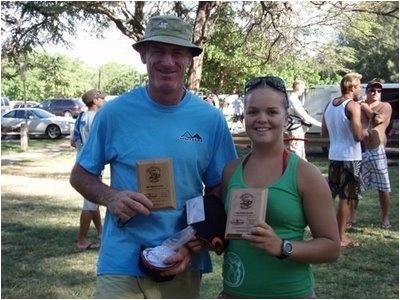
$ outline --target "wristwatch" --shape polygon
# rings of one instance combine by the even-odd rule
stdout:
[[[293,251],[293,247],[291,242],[287,240],[283,239],[282,238],[281,251],[281,255],[279,256],[277,256],[277,258],[282,259],[288,258],[292,253]]]

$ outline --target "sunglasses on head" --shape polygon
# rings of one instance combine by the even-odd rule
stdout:
[[[369,89],[369,92],[374,93],[381,93],[382,91],[382,89]]]
[[[245,87],[244,90],[245,94],[247,93],[254,88],[260,85],[266,85],[270,87],[283,93],[284,93],[285,97],[285,107],[287,108],[289,105],[287,93],[285,85],[285,82],[280,77],[272,76],[265,76],[263,77],[256,77],[249,80],[245,83]]]
[[[284,82],[281,78],[274,76],[266,76],[264,77],[256,77],[249,80],[245,83],[244,93],[245,92],[246,93],[250,90],[260,85],[261,84],[267,85],[279,91],[286,93],[285,83]]]

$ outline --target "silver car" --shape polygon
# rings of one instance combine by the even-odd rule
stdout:
[[[30,108],[26,110],[27,115],[28,132],[29,136],[46,136],[51,139],[57,139],[70,134],[73,129],[75,119],[57,116],[42,109],[38,108]],[[13,109],[2,115],[1,125],[2,137],[6,135],[20,134],[21,130],[21,125],[25,123],[25,109]]]

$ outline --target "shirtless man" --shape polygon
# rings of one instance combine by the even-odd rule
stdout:
[[[392,111],[391,105],[385,102],[381,102],[382,84],[378,81],[372,81],[367,85],[366,92],[366,98],[365,102],[361,102],[361,108],[364,113],[362,115],[362,122],[363,128],[368,128],[369,134],[363,141],[365,150],[362,156],[362,184],[361,189],[363,193],[371,184],[376,191],[378,191],[381,210],[382,211],[381,228],[388,229],[392,226],[390,222],[389,213],[389,203],[391,190],[387,164],[387,160],[385,150],[387,139],[385,132],[390,122]],[[349,222],[350,226],[356,222],[356,212],[358,201],[353,201]]]

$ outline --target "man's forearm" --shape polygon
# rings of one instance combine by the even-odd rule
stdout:
[[[94,203],[101,205],[107,206],[109,201],[115,193],[113,189],[103,183],[99,177],[88,172],[84,169],[76,162],[71,172],[70,179],[70,183],[72,187],[76,190],[86,199]]]

